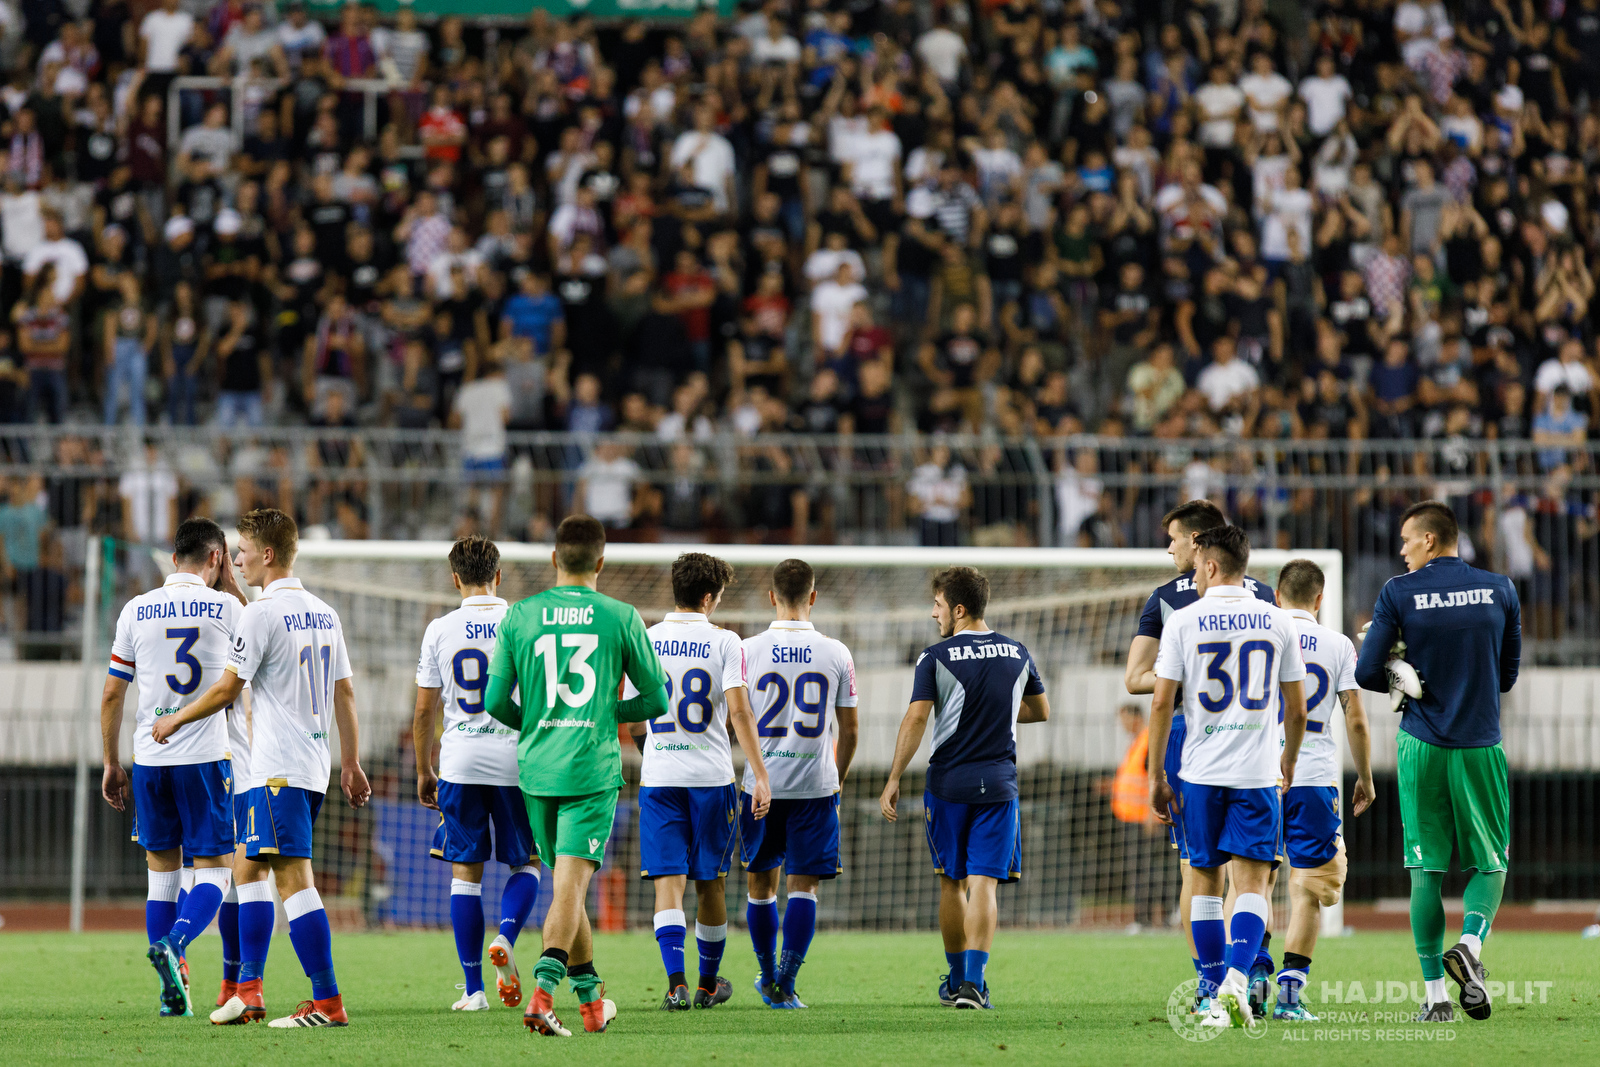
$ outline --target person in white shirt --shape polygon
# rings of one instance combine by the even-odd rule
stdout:
[[[53,266],[52,286],[56,299],[64,306],[83,294],[89,265],[85,251],[77,241],[66,236],[61,214],[54,209],[46,208],[41,211],[43,227],[43,241],[33,246],[23,259],[22,266],[25,277],[30,284],[47,264]]]
[[[1307,719],[1303,664],[1295,622],[1284,609],[1262,602],[1242,584],[1251,549],[1245,532],[1229,524],[1199,533],[1194,537],[1196,602],[1176,610],[1165,623],[1158,649],[1149,730],[1149,777],[1152,806],[1161,822],[1172,825],[1176,790],[1183,792],[1179,813],[1195,886],[1190,910],[1195,947],[1202,971],[1200,994],[1211,999],[1204,1026],[1250,1026],[1249,977],[1270,917],[1268,884],[1282,829],[1278,780],[1293,782]],[[1177,783],[1165,778],[1165,749],[1180,686],[1188,725]],[[1223,919],[1224,866],[1238,891],[1230,923]]]
[[[1251,61],[1251,72],[1240,79],[1238,84],[1248,100],[1250,120],[1259,132],[1278,130],[1281,114],[1293,92],[1293,87],[1285,77],[1275,71],[1270,55],[1264,52],[1256,52]]]
[[[695,128],[680,134],[674,143],[669,158],[670,165],[675,171],[692,163],[695,185],[711,193],[715,210],[720,213],[727,212],[734,200],[734,181],[737,165],[731,144],[714,130],[715,113],[709,105],[700,105],[694,113]]]
[[[603,440],[596,445],[592,454],[579,469],[576,497],[585,513],[614,528],[625,528],[632,522],[635,512],[635,487],[641,472],[638,465],[618,443]]]
[[[298,73],[302,59],[307,53],[320,53],[326,40],[326,32],[320,21],[309,17],[303,0],[293,0],[286,5],[284,18],[275,26],[279,42],[293,72]]]
[[[848,140],[848,158],[842,161],[848,165],[851,192],[860,200],[863,211],[876,229],[881,241],[894,231],[895,217],[893,205],[902,194],[901,177],[902,143],[893,131],[887,109],[875,106],[869,113],[869,132]]]
[[[194,18],[190,13],[180,9],[179,0],[163,0],[161,7],[147,14],[141,22],[138,31],[145,72],[152,74],[175,74],[178,69],[179,53],[193,32]]]
[[[1265,192],[1262,208],[1260,248],[1261,258],[1271,264],[1285,265],[1292,257],[1289,234],[1293,231],[1298,234],[1300,250],[1312,249],[1312,221],[1314,202],[1312,194],[1301,186],[1300,172],[1293,164],[1284,171],[1283,189]]]
[[[670,567],[675,610],[647,631],[668,679],[669,713],[649,722],[631,724],[632,735],[643,756],[639,791],[641,875],[654,882],[654,931],[668,979],[662,1010],[687,1011],[692,1007],[686,980],[684,891],[689,880],[696,882],[698,975],[692,1006],[708,1009],[731,998],[731,983],[718,975],[728,934],[725,883],[732,856],[739,799],[730,749],[730,730],[738,739],[754,779],[752,819],[763,820],[770,805],[771,791],[751,709],[745,652],[738,635],[708,621],[735,575],[728,562],[704,553],[684,553]],[[624,682],[624,700],[637,695],[630,682]]]
[[[1215,150],[1230,150],[1236,142],[1237,122],[1243,112],[1246,102],[1245,92],[1230,81],[1228,68],[1222,64],[1214,64],[1210,70],[1210,80],[1195,91],[1193,98],[1199,112],[1200,124],[1197,137],[1204,148]]]
[[[1260,385],[1259,374],[1251,364],[1238,358],[1234,339],[1222,336],[1213,343],[1213,362],[1202,370],[1196,382],[1196,388],[1206,398],[1211,411],[1217,413],[1225,411],[1241,398],[1249,398]]]
[[[162,457],[154,441],[145,444],[143,463],[129,467],[119,478],[118,491],[123,503],[125,535],[129,540],[147,545],[165,545],[170,542],[178,525],[177,515],[178,477]]]
[[[461,430],[463,479],[469,497],[480,487],[489,495],[489,531],[498,532],[504,500],[507,463],[507,431],[513,399],[501,362],[491,356],[486,362],[481,376],[462,386],[455,396],[449,426]]]
[[[511,870],[501,895],[499,928],[489,950],[501,1002],[508,1007],[520,1006],[522,993],[513,950],[538,894],[540,870],[526,809],[518,784],[517,733],[488,717],[483,702],[497,631],[509,605],[495,594],[501,580],[499,549],[488,537],[472,536],[454,542],[448,556],[453,586],[464,597],[459,608],[431,622],[424,632],[416,676],[418,691],[412,727],[419,802],[441,815],[429,855],[451,864],[451,919],[466,990],[451,1008],[458,1011],[489,1010],[481,971],[485,922],[482,901],[483,868],[491,853],[491,823],[495,858]],[[433,755],[437,743],[440,763],[435,774]],[[434,729],[442,710],[442,732]]]
[[[933,72],[938,79],[947,86],[953,86],[960,78],[962,67],[968,55],[968,47],[962,36],[948,27],[948,16],[941,13],[938,17],[938,25],[921,35],[914,44],[914,52]]]
[[[1298,96],[1307,104],[1307,124],[1316,137],[1323,137],[1330,133],[1345,116],[1348,104],[1353,97],[1353,91],[1346,77],[1337,73],[1333,55],[1323,52],[1317,57],[1314,75],[1302,79],[1298,88]]]
[[[261,980],[276,915],[266,875],[273,874],[288,917],[291,942],[312,985],[312,998],[289,1016],[270,1021],[273,1028],[348,1026],[332,963],[330,927],[311,872],[312,830],[330,780],[330,735],[337,724],[341,754],[340,787],[350,806],[360,808],[372,793],[359,761],[359,730],[351,668],[337,612],[305,589],[291,571],[298,546],[298,529],[290,515],[267,507],[240,517],[237,564],[245,581],[263,592],[241,612],[223,676],[200,698],[177,713],[156,719],[150,732],[158,743],[167,744],[186,724],[199,722],[237,701],[247,683],[252,687],[252,742],[249,801],[243,833],[246,857],[239,869],[241,967],[236,995],[210,1015],[213,1023],[227,1025],[266,1018]]]
[[[966,471],[960,463],[953,461],[949,447],[942,443],[934,445],[926,462],[915,469],[907,486],[913,509],[921,516],[920,543],[925,546],[955,546],[958,542],[960,517],[972,499]]]
[[[1592,387],[1591,373],[1583,360],[1583,341],[1573,338],[1563,342],[1558,350],[1557,356],[1545,360],[1539,365],[1534,378],[1534,387],[1537,398],[1537,409],[1541,412],[1549,406],[1550,398],[1558,387],[1565,385],[1575,397],[1588,396]]]
[[[245,601],[232,573],[223,529],[210,519],[193,517],[179,528],[172,559],[175,570],[160,587],[128,601],[118,618],[101,706],[104,765],[101,796],[115,809],[124,812],[130,791],[135,804],[135,837],[147,853],[149,891],[145,909],[149,959],[161,980],[161,1015],[182,1016],[191,1013],[188,989],[181,962],[190,941],[209,926],[230,890],[235,840],[234,775],[248,767],[234,764],[229,742],[236,713],[208,720],[170,745],[160,746],[149,733],[158,718],[173,714],[222,676],[236,620]],[[135,680],[139,689],[132,776],[122,769],[118,749],[126,691]],[[178,903],[183,857],[192,857],[196,879],[180,910]]]
[[[819,633],[808,619],[817,601],[813,569],[802,560],[788,559],[774,567],[768,597],[777,617],[767,630],[743,641],[758,744],[771,782],[771,806],[764,820],[758,817],[759,788],[754,765],[747,762],[740,811],[741,860],[749,876],[747,922],[760,970],[756,988],[768,1007],[805,1008],[795,993],[795,980],[814,935],[819,884],[840,874],[839,792],[853,760],[858,735],[856,678],[852,655],[842,642]],[[777,902],[780,866],[787,876],[782,953],[776,945],[779,926]]]
[[[1353,816],[1360,816],[1375,799],[1370,762],[1370,733],[1355,678],[1356,650],[1350,638],[1317,622],[1325,585],[1325,573],[1311,560],[1294,559],[1279,570],[1277,603],[1293,617],[1306,670],[1306,731],[1293,778],[1282,798],[1284,852],[1290,864],[1289,896],[1291,910],[1273,1017],[1278,1020],[1317,1021],[1302,1005],[1300,995],[1308,976],[1320,921],[1319,908],[1337,903],[1345,880],[1347,864],[1339,811],[1339,785],[1342,775],[1338,746],[1331,725],[1335,708],[1343,708],[1350,753],[1358,776],[1349,807]]]
[[[776,64],[783,65],[800,63],[802,50],[798,40],[785,32],[785,26],[781,19],[767,18],[764,33],[751,39],[750,59],[757,64]]]
[[[1414,71],[1421,71],[1429,53],[1437,50],[1438,42],[1441,38],[1454,35],[1444,4],[1436,0],[1421,3],[1416,0],[1403,0],[1395,9],[1393,20],[1395,36],[1400,46],[1401,56],[1406,66]]]
[[[814,342],[831,357],[841,351],[849,331],[850,316],[855,305],[868,299],[868,292],[856,279],[854,266],[849,260],[840,259],[833,278],[818,283],[811,293],[812,333]]]

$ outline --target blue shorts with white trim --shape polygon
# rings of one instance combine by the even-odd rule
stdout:
[[[226,759],[206,763],[150,766],[135,763],[132,768],[131,787],[135,810],[133,839],[148,851],[164,851],[181,846],[186,857],[230,855],[234,849],[231,761]]]

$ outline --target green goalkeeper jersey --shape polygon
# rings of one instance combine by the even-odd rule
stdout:
[[[618,721],[632,721],[627,709],[619,709],[622,678],[625,674],[642,696],[659,700],[666,678],[638,611],[632,606],[580,585],[561,585],[520,601],[510,608],[499,625],[489,675],[519,687],[521,715],[518,747],[519,781],[522,791],[535,796],[579,796],[622,786]]]

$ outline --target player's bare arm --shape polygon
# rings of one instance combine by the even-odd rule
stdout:
[[[333,692],[334,714],[340,737],[341,788],[348,802],[355,808],[361,808],[371,796],[371,790],[367,778],[359,763],[359,728],[356,714],[354,688],[350,677],[334,681]]]
[[[859,740],[859,728],[858,707],[835,706],[835,714],[839,729],[836,741],[835,756],[841,787],[850,769]]]
[[[1351,796],[1351,811],[1354,816],[1360,816],[1375,800],[1375,789],[1372,779],[1370,756],[1370,728],[1358,690],[1348,690],[1338,694],[1345,718],[1347,737],[1350,753],[1357,770],[1357,781]]]
[[[1148,733],[1147,775],[1149,780],[1151,805],[1159,821],[1169,826],[1174,824],[1169,808],[1175,801],[1173,787],[1165,778],[1165,753],[1171,729],[1178,682],[1170,679],[1157,679],[1154,685]],[[1304,716],[1302,695],[1302,726]]]
[[[1046,694],[1023,694],[1017,720],[1018,724],[1042,723],[1048,720],[1050,712],[1049,700]]]
[[[909,706],[898,733],[893,761],[886,786],[880,798],[880,808],[887,821],[894,822],[897,818],[896,809],[900,793],[900,780],[921,742],[933,707],[932,700],[913,701]]]
[[[158,743],[166,744],[172,735],[185,724],[201,720],[221,711],[238,699],[245,685],[230,665],[224,669],[222,677],[200,698],[173,715],[157,718],[152,727],[152,734]]]
[[[746,687],[729,688],[725,693],[729,726],[742,750],[751,769],[755,784],[752,794],[752,815],[758,819],[764,818],[770,808],[771,792],[769,777],[757,736],[753,712]],[[644,733],[642,723],[637,733]]]
[[[435,719],[440,708],[442,687],[419,687],[412,726],[412,731],[417,773],[417,787],[419,803],[432,810],[439,810],[437,801],[438,779],[433,762],[433,750],[435,743]]]
[[[1142,635],[1135,635],[1130,646],[1125,671],[1125,687],[1130,695],[1141,695],[1153,693],[1157,681],[1154,670],[1160,642],[1158,638]]]
[[[119,755],[120,734],[125,696],[128,686],[127,680],[108,675],[103,691],[101,710],[101,723],[104,767],[102,785],[102,794],[107,803],[118,812],[125,811],[129,782],[127,771],[121,766]]]
[[[1305,734],[1307,711],[1303,680],[1279,682],[1284,704],[1284,746],[1281,761],[1281,772],[1283,780],[1280,792],[1286,792],[1292,783],[1299,750]]]

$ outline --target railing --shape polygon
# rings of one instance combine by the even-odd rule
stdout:
[[[168,148],[175,153],[184,130],[198,122],[184,123],[183,93],[228,94],[229,113],[235,151],[242,147],[247,131],[245,127],[245,108],[237,106],[251,87],[273,91],[287,83],[282,79],[241,77],[182,76],[172,80],[167,91]],[[395,84],[383,79],[345,79],[335,92],[357,94],[362,96],[362,138],[370,142],[376,138],[379,129],[378,116],[378,99],[399,91],[408,91],[408,87]]]
[[[632,514],[609,516],[617,540],[904,544],[943,537],[993,546],[1062,545],[1164,547],[1160,516],[1182,500],[1202,496],[1217,500],[1261,545],[1346,551],[1348,619],[1358,626],[1387,577],[1398,571],[1398,519],[1405,505],[1430,496],[1449,500],[1463,523],[1463,555],[1517,579],[1525,604],[1525,626],[1542,663],[1600,663],[1600,477],[1595,474],[1600,442],[1569,450],[1524,442],[1388,441],[1169,440],[1075,437],[1060,439],[719,433],[707,439],[670,441],[648,432],[593,435],[542,432],[509,434],[510,469],[496,487],[506,490],[499,534],[540,540],[565,513],[596,509],[579,489],[590,475],[631,480]],[[143,433],[182,482],[186,500],[226,519],[247,499],[292,503],[305,525],[333,522],[335,535],[390,538],[447,537],[467,506],[488,510],[496,503],[464,474],[459,433],[386,429],[275,428],[256,431],[161,427]],[[114,480],[146,463],[137,433],[126,428],[0,427],[0,475],[84,480],[115,494]],[[953,524],[925,524],[917,502],[937,473],[924,467],[938,446],[948,448],[970,495]],[[626,477],[588,465],[602,445],[606,459],[631,458],[637,468]]]

